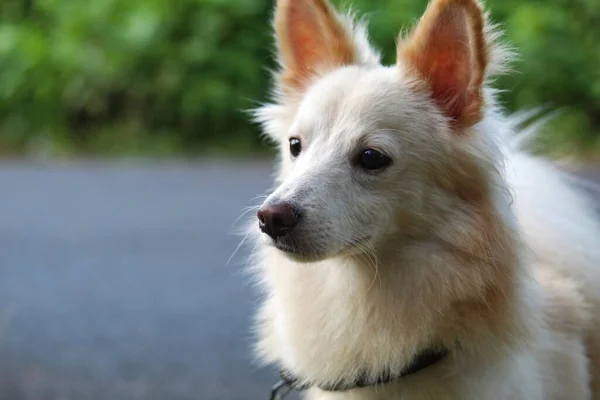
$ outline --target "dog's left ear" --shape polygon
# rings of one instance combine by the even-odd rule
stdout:
[[[412,71],[417,74],[420,81],[424,81],[431,95],[442,110],[459,128],[472,126],[481,119],[483,104],[483,83],[488,61],[488,50],[484,32],[485,26],[485,16],[478,0],[432,0],[416,28],[407,40],[399,39],[398,52],[398,62],[403,63]]]

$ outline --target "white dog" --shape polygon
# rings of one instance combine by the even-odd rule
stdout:
[[[276,76],[274,102],[256,111],[266,133],[279,143],[281,164],[276,188],[262,205],[253,228],[258,244],[255,265],[265,297],[258,319],[258,351],[263,361],[279,365],[287,382],[311,399],[600,399],[600,229],[590,208],[551,165],[510,146],[513,126],[499,111],[487,82],[493,74],[502,72],[506,55],[477,0],[433,0],[411,34],[398,40],[396,66],[381,66],[379,53],[370,46],[364,26],[335,11],[326,0],[278,0],[275,22],[280,68]]]

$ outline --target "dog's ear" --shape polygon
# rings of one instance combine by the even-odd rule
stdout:
[[[357,58],[357,51],[353,43],[352,34],[345,25],[341,17],[326,0],[278,0],[275,15],[275,29],[277,40],[279,61],[282,67],[281,82],[285,89],[296,91],[304,89],[309,80],[319,73],[330,70],[336,67],[353,64]]]
[[[398,60],[419,76],[420,81],[425,81],[431,95],[447,116],[451,118],[458,127],[468,127],[479,121],[482,117],[483,99],[483,83],[488,61],[488,51],[485,36],[485,16],[481,7],[477,0],[432,0],[412,34],[405,40],[400,39],[398,46]]]

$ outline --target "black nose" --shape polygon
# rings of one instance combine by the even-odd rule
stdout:
[[[298,211],[291,204],[284,202],[268,204],[262,206],[259,210],[257,214],[260,229],[274,239],[283,236],[296,225],[299,215]]]

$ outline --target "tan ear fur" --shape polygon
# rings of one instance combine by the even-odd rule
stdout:
[[[483,100],[483,83],[488,62],[488,45],[484,36],[485,16],[478,0],[432,0],[414,31],[406,41],[399,40],[398,53],[398,62],[403,62],[428,84],[428,90],[447,116],[452,119],[457,127],[468,127],[482,119]]]
[[[279,56],[282,67],[282,83],[287,89],[298,90],[304,89],[308,81],[322,71],[326,71],[340,66],[353,64],[357,58],[356,50],[353,44],[350,33],[346,30],[339,17],[327,0],[278,0],[275,17],[275,28],[278,45]]]

